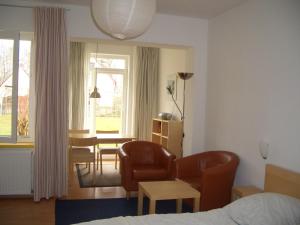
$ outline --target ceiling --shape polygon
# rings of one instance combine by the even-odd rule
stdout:
[[[183,16],[201,18],[212,18],[242,3],[248,0],[157,0],[157,9],[158,13],[175,15],[179,16]],[[24,0],[22,1],[39,2],[57,3],[68,4],[85,5],[89,5],[90,0],[32,0]]]

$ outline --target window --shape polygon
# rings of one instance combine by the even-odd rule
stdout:
[[[128,71],[128,61],[129,56],[101,54],[91,53],[89,59],[89,72],[88,89],[90,94],[96,85],[101,96],[101,99],[89,99],[90,105],[90,121],[92,129],[105,131],[112,130],[117,130],[121,132],[126,123],[125,119],[126,103],[126,87]]]
[[[31,79],[31,71],[32,35],[28,34],[21,34],[21,38],[19,38],[19,33],[6,32],[2,31],[0,34],[0,141],[15,142],[21,140],[27,139],[32,136],[33,131],[32,120],[33,110],[29,106],[32,93],[30,93],[30,88],[33,79]]]

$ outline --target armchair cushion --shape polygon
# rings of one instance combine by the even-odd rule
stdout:
[[[141,166],[133,166],[133,179],[141,181],[146,180],[152,180],[153,178],[161,180],[162,179],[164,179],[168,177],[168,171],[167,169],[162,167],[158,167],[154,165],[145,165]]]

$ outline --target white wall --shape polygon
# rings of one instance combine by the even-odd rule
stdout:
[[[241,160],[237,176],[237,184],[252,184],[262,187],[263,185],[265,163],[271,163],[300,172],[300,65],[300,0],[252,0],[214,19],[209,22],[208,83],[207,115],[206,132],[206,147],[211,149],[220,148],[231,149],[239,155]],[[270,145],[269,159],[265,161],[259,156],[259,142],[266,139]]]
[[[187,49],[180,49],[160,48],[160,57],[159,80],[159,94],[160,92],[158,112],[167,112],[171,113],[176,116],[177,120],[181,118],[180,114],[173,101],[170,94],[169,96],[166,89],[168,80],[175,80],[176,85],[175,92],[174,96],[177,96],[176,101],[182,111],[183,95],[182,96],[183,88],[182,81],[177,76],[177,72],[183,71],[187,71],[186,59],[187,57]]]
[[[187,93],[190,97],[191,101],[187,101],[191,110],[187,112],[186,126],[188,127],[189,133],[187,133],[184,143],[185,154],[202,150],[204,145],[204,130],[205,112],[206,90],[206,73],[207,35],[208,21],[199,19],[174,16],[170,16],[157,14],[154,19],[153,23],[147,32],[133,41],[151,44],[174,45],[188,46],[194,50],[188,52],[193,55],[193,59],[189,64],[189,70],[195,73],[191,87]],[[105,39],[109,40],[110,38],[98,30],[91,19],[89,7],[67,5],[66,7],[70,9],[67,13],[67,27],[69,35],[73,38],[90,38]],[[32,14],[32,10],[24,8],[14,8],[1,6],[0,9],[0,29],[14,29],[26,31],[33,31]]]

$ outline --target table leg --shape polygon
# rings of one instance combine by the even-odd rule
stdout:
[[[182,211],[182,199],[177,199],[176,202],[176,211],[177,213],[181,213]]]
[[[149,212],[149,214],[155,214],[156,204],[156,200],[151,200],[150,198]]]
[[[95,185],[96,181],[96,166],[94,161],[93,172],[93,185]]]
[[[139,187],[138,194],[138,213],[136,214],[141,215],[142,215],[143,211],[143,195],[144,197],[142,189]]]
[[[198,212],[199,211],[200,199],[201,198],[194,198],[193,212]]]

